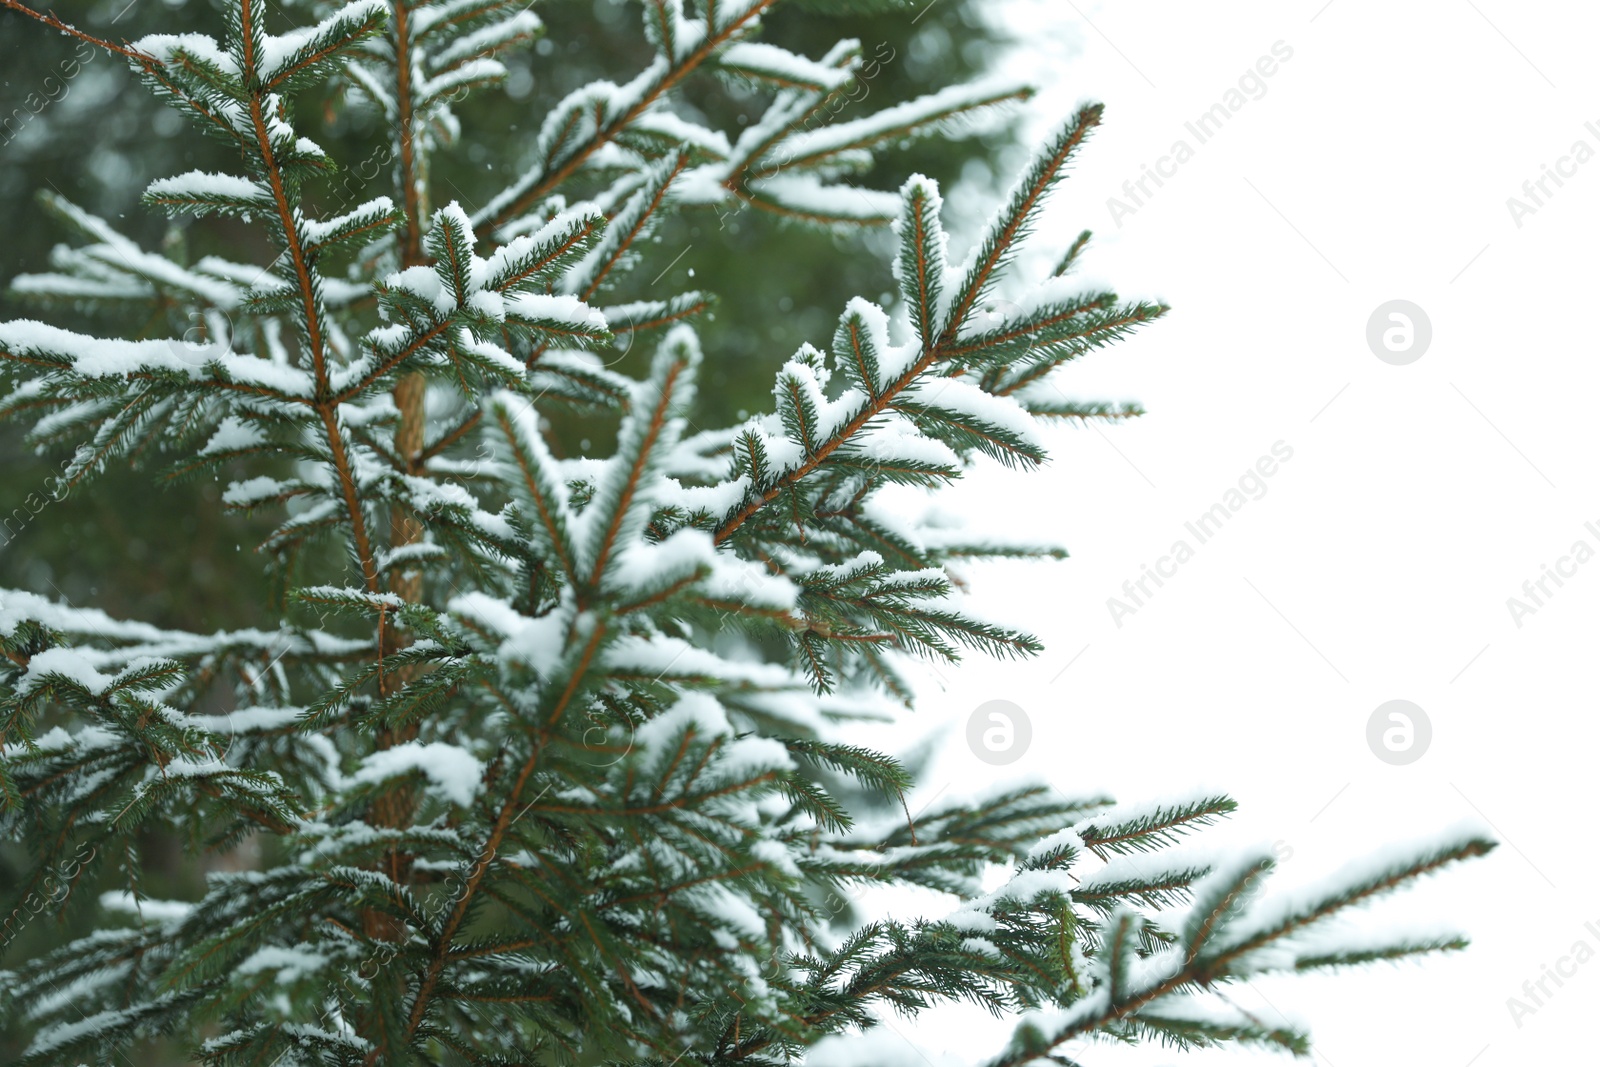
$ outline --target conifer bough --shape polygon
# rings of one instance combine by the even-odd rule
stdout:
[[[835,1064],[872,1056],[878,1018],[960,1001],[1023,1017],[992,1067],[1076,1063],[1085,1039],[1154,1040],[1183,1048],[1250,1042],[1305,1053],[1306,1035],[1241,1012],[1221,991],[1256,974],[1329,968],[1459,948],[1458,934],[1353,933],[1330,919],[1494,844],[1472,827],[1382,855],[1296,895],[1261,895],[1271,853],[1206,858],[1172,844],[1235,806],[1205,792],[1131,807],[1030,783],[908,816],[912,776],[894,758],[844,742],[840,723],[892,714],[910,698],[906,656],[1033,655],[1034,637],[966,614],[947,570],[957,559],[1060,553],[911,522],[883,504],[884,487],[945,485],[981,456],[1026,469],[1045,460],[1039,421],[1122,417],[1136,408],[1063,399],[1057,372],[1166,310],[1077,283],[1080,237],[1049,279],[1015,278],[1014,256],[1102,112],[1085,105],[1049,139],[964,261],[950,261],[936,184],[913,176],[894,194],[852,185],[879,151],[1028,95],[1016,84],[963,85],[862,117],[834,118],[863,61],[853,40],[814,60],[755,39],[774,0],[651,0],[641,6],[654,59],[626,84],[587,84],[544,115],[521,173],[477,213],[433,202],[427,160],[462,137],[453,105],[505,77],[500,55],[538,38],[542,24],[521,0],[298,2],[302,28],[269,35],[263,0],[222,0],[217,35],[160,35],[114,44],[6,0],[0,4],[123,56],[153,91],[239,155],[236,173],[183,173],[151,183],[144,202],[172,214],[234,216],[264,230],[279,253],[268,265],[151,253],[60,197],[43,202],[81,240],[11,290],[81,323],[100,312],[143,308],[174,336],[104,337],[26,319],[0,324],[5,416],[30,422],[33,441],[76,446],[63,483],[76,486],[124,458],[175,479],[227,472],[226,506],[282,516],[263,546],[289,594],[279,628],[198,634],[170,631],[18,591],[0,591],[0,827],[33,855],[21,903],[64,885],[96,930],[0,972],[0,1012],[30,1032],[22,1062],[73,1064],[148,1040],[205,1064]],[[777,371],[771,413],[716,431],[691,423],[705,292],[659,293],[632,271],[665,214],[737,205],[824,227],[893,226],[897,305],[851,300],[826,351],[807,344]],[[395,165],[386,193],[326,217],[311,206],[338,166],[303,130],[331,94],[386,121]],[[257,869],[210,874],[200,900],[154,900],[143,890],[141,845],[156,833],[222,852],[254,839]],[[732,140],[673,109],[678,87],[709,75],[761,88],[767,110]],[[953,895],[942,915],[857,923],[845,903],[864,885],[929,887]],[[557,458],[550,415],[618,426],[612,454]],[[829,0],[830,12],[899,8],[892,0]],[[1013,870],[1003,888],[983,893],[980,877],[994,863]]]

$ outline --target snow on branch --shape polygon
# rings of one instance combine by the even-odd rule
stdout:
[[[0,322],[0,416],[25,424],[40,447],[69,446],[65,486],[125,458],[158,461],[169,481],[213,475],[223,522],[261,514],[272,597],[191,634],[20,591],[0,590],[0,829],[31,847],[15,896],[64,904],[85,888],[83,936],[36,940],[0,974],[0,1004],[27,1033],[26,1063],[72,1064],[162,1034],[202,1063],[564,1060],[846,1067],[904,1060],[877,1022],[966,1002],[1020,1022],[992,1067],[1066,1060],[1076,1038],[1307,1049],[1302,1028],[1262,1024],[1219,994],[1256,974],[1332,969],[1460,949],[1454,930],[1362,928],[1350,913],[1494,845],[1473,827],[1389,851],[1307,888],[1272,896],[1270,850],[1204,851],[1189,839],[1235,809],[1228,794],[1203,789],[1126,805],[1029,779],[966,797],[923,797],[920,757],[865,747],[851,724],[896,722],[920,692],[913,663],[1037,656],[1040,639],[972,608],[968,561],[1065,555],[954,516],[925,495],[993,462],[1028,471],[1049,460],[1041,419],[1128,418],[1138,406],[1067,398],[1055,386],[1075,360],[1125,341],[1167,309],[1081,280],[1086,233],[1039,279],[1020,271],[1018,251],[1102,115],[1087,104],[1046,139],[964,261],[953,262],[941,190],[920,174],[881,190],[857,182],[896,167],[884,149],[979,128],[1030,91],[995,79],[837,118],[877,68],[849,38],[809,59],[769,15],[777,0],[647,0],[629,28],[644,49],[617,82],[567,83],[567,40],[540,51],[535,77],[566,94],[505,130],[459,101],[510,79],[546,26],[521,0],[319,0],[270,9],[259,0],[230,0],[211,33],[157,34],[117,47],[152,92],[227,146],[232,170],[179,172],[147,186],[145,208],[200,217],[242,252],[189,257],[177,235],[153,252],[58,196],[42,203],[77,242],[10,286],[41,317]],[[704,207],[829,228],[888,227],[890,291],[847,300],[832,328],[783,357],[696,324],[749,294],[675,287],[651,247],[674,219],[712,242]],[[709,424],[695,398],[735,358],[771,368],[771,403],[733,426]],[[444,182],[441,146],[492,141],[500,188],[470,212]],[[149,842],[223,856],[174,901],[149,897]],[[947,894],[927,913],[858,920],[860,892],[911,887]],[[800,6],[848,16],[911,10],[900,0],[824,0]],[[750,115],[736,135],[709,125],[724,90]],[[345,130],[379,129],[379,152],[351,166]],[[748,270],[790,270],[781,246]]]

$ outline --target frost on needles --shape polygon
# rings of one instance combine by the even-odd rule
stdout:
[[[73,1064],[161,1034],[204,1064],[833,1064],[877,1057],[876,1020],[961,1000],[1021,1018],[992,1067],[1077,1062],[1084,1039],[1154,1040],[1185,1048],[1247,1041],[1304,1053],[1305,1034],[1240,1013],[1218,992],[1255,974],[1330,968],[1460,947],[1457,934],[1372,933],[1338,924],[1349,910],[1493,845],[1472,828],[1392,851],[1297,895],[1262,894],[1270,853],[1203,858],[1172,844],[1234,808],[1226,795],[1194,794],[1132,807],[1028,783],[907,817],[912,775],[893,758],[845,742],[841,724],[903,711],[906,657],[1032,656],[1033,636],[968,614],[948,570],[957,559],[1059,554],[1055,549],[919,526],[882,506],[884,486],[940,487],[983,456],[1022,469],[1045,461],[1041,421],[1124,417],[1137,409],[1064,399],[1059,372],[1166,310],[1078,283],[1079,238],[1051,278],[1018,277],[1014,262],[1046,199],[1102,117],[1086,105],[1050,136],[963,260],[950,258],[938,188],[919,176],[888,192],[854,184],[879,152],[1028,95],[1019,85],[969,85],[840,122],[833,118],[862,61],[854,40],[812,59],[755,39],[774,0],[652,0],[641,7],[653,59],[624,84],[584,85],[544,115],[521,173],[476,214],[434,199],[426,161],[464,136],[453,105],[504,78],[500,56],[543,32],[523,0],[301,3],[303,27],[269,35],[262,0],[226,0],[215,32],[104,42],[3,0],[5,6],[119,54],[168,103],[238,154],[236,172],[167,176],[144,192],[151,210],[234,217],[264,230],[278,253],[267,264],[151,253],[60,197],[43,203],[78,240],[11,290],[69,328],[26,319],[0,324],[5,416],[29,422],[35,443],[75,448],[64,484],[86,483],[123,458],[168,480],[226,473],[225,505],[278,518],[261,550],[281,575],[286,605],[277,629],[183,634],[22,592],[0,591],[0,825],[33,856],[28,883],[10,889],[7,932],[70,866],[68,906],[98,917],[95,931],[0,972],[0,1009],[32,1032],[23,1062]],[[852,299],[834,331],[777,366],[771,411],[719,431],[693,424],[697,332],[713,294],[651,290],[632,277],[640,246],[668,212],[768,210],[799,225],[893,227],[895,306]],[[331,87],[382,116],[393,135],[394,174],[383,194],[320,218],[304,194],[338,167],[301,123]],[[154,831],[220,851],[256,839],[255,868],[210,875],[200,900],[153,900],[143,891],[141,843]],[[678,87],[709,74],[763,89],[768,111],[731,140],[673,108]],[[865,885],[915,885],[950,895],[942,911],[859,923],[840,905]],[[89,331],[95,314],[134,308],[206,325],[188,336],[101,337]],[[611,451],[559,458],[547,437],[551,415],[589,419]],[[898,7],[894,0],[831,0],[836,12]],[[993,864],[1012,871],[1001,889],[982,891]]]

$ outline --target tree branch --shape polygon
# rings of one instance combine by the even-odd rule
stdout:
[[[576,172],[590,156],[616,137],[671,89],[696,69],[718,49],[735,37],[752,21],[777,4],[780,0],[757,0],[749,10],[715,33],[708,33],[705,40],[679,64],[673,67],[632,106],[596,132],[588,141],[574,149],[556,169],[538,179],[527,189],[516,195],[504,206],[479,220],[494,228],[501,226],[550,194]]]

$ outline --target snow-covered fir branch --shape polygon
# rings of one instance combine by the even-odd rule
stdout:
[[[1016,253],[1103,116],[1094,103],[1065,118],[959,263],[951,258],[938,185],[914,175],[893,191],[854,185],[880,152],[1027,97],[1026,86],[980,82],[839,121],[831,106],[860,76],[858,41],[810,58],[758,39],[774,0],[648,0],[639,6],[651,58],[629,81],[579,87],[541,116],[521,173],[471,214],[432,188],[428,158],[466,136],[455,106],[507,77],[501,57],[545,32],[523,0],[302,1],[299,28],[271,34],[265,0],[224,0],[215,31],[106,42],[0,0],[122,57],[155,93],[240,160],[230,173],[176,172],[144,190],[150,210],[227,217],[265,234],[270,262],[180,261],[55,196],[45,203],[77,242],[10,288],[49,319],[0,322],[1,410],[42,446],[71,445],[70,486],[130,464],[167,480],[226,475],[225,506],[269,514],[277,524],[260,548],[284,580],[277,629],[185,634],[20,592],[0,591],[0,828],[34,857],[20,900],[61,883],[100,918],[93,932],[0,972],[0,1008],[33,1028],[24,1062],[74,1064],[164,1033],[205,1064],[832,1063],[870,1054],[878,1018],[962,1001],[1022,1017],[993,1067],[1022,1067],[1091,1034],[1193,1047],[1249,1042],[1304,1052],[1305,1034],[1246,1017],[1211,994],[1258,974],[1322,969],[1460,948],[1455,933],[1380,935],[1336,924],[1350,910],[1494,845],[1473,828],[1394,850],[1293,896],[1259,892],[1271,854],[1201,856],[1173,846],[1234,808],[1220,793],[1123,806],[1030,783],[909,816],[914,777],[896,758],[849,743],[845,723],[894,717],[910,697],[909,659],[1036,655],[1034,635],[968,613],[950,567],[958,560],[1060,552],[915,524],[883,503],[887,486],[940,487],[985,458],[1028,470],[1048,459],[1042,420],[1127,417],[1136,407],[1063,399],[1055,384],[1074,359],[1122,340],[1167,309],[1078,283],[1081,236],[1048,279],[1023,276]],[[717,430],[694,423],[706,292],[641,295],[635,264],[665,217],[737,204],[810,226],[892,226],[897,296],[888,308],[858,297],[841,309],[834,333],[776,360],[771,410]],[[381,116],[392,136],[390,188],[324,216],[309,206],[336,164],[304,131],[329,87]],[[211,875],[197,900],[154,900],[142,888],[144,836],[158,831],[222,853],[253,841],[254,865]],[[678,105],[680,89],[700,77],[733,78],[765,95],[766,113],[732,138]],[[861,923],[841,904],[865,886],[920,886],[949,895],[942,913]],[[94,332],[95,316],[134,309],[184,330],[125,338]],[[606,447],[571,456],[554,447],[553,417],[582,421]],[[838,11],[893,9],[887,0],[835,0]]]

